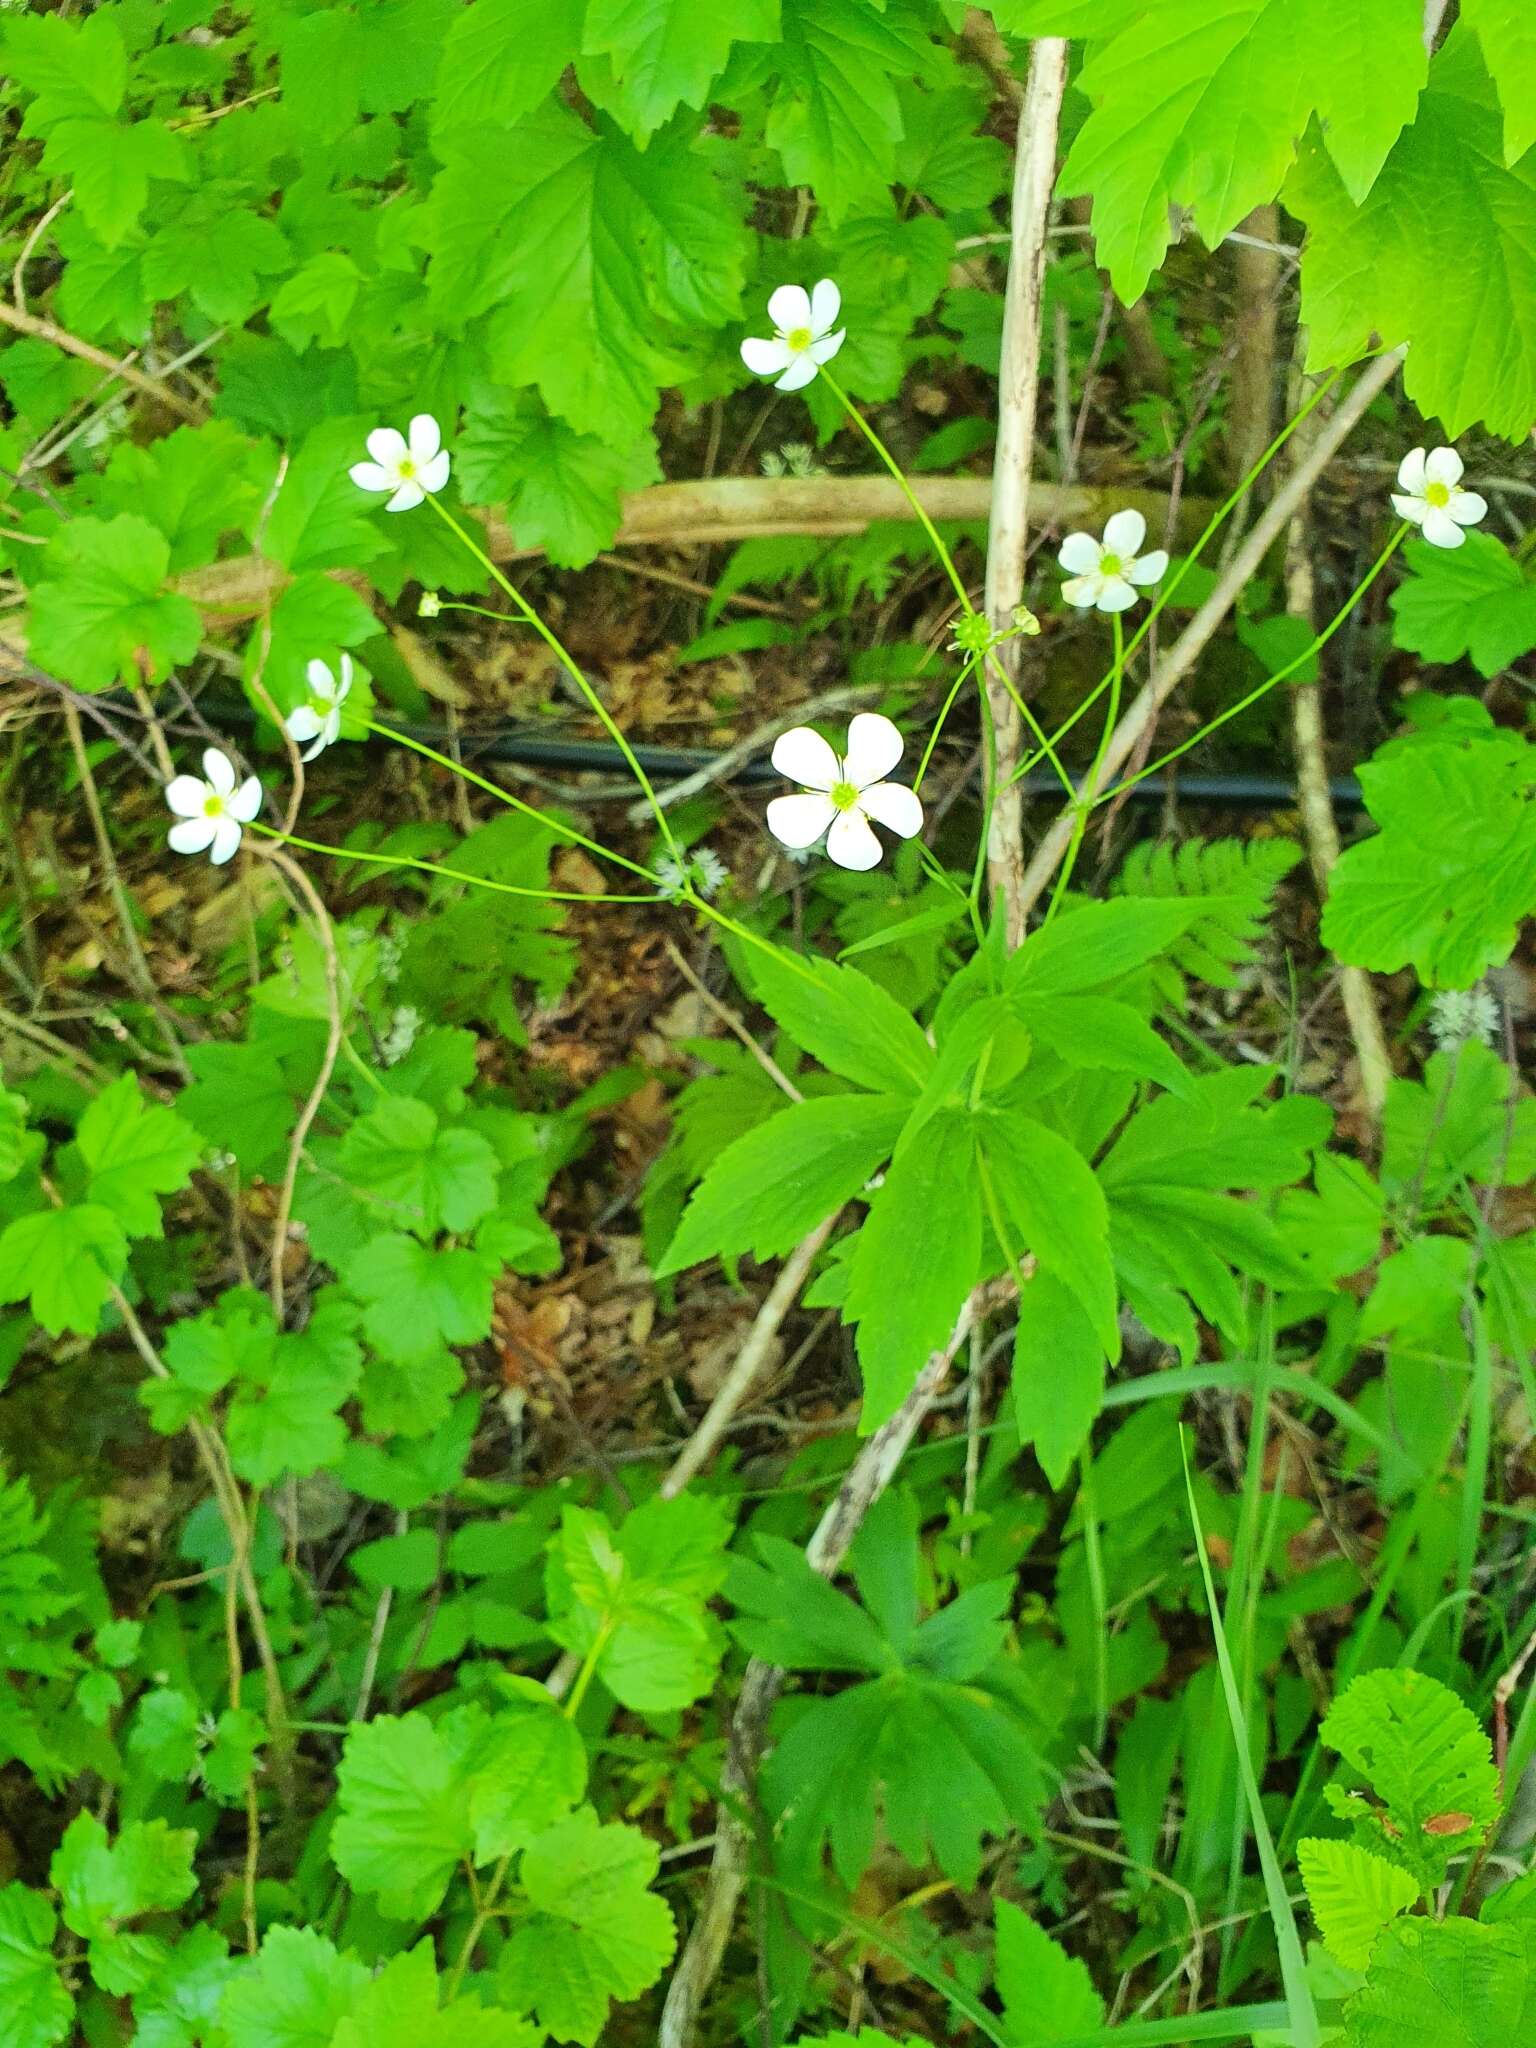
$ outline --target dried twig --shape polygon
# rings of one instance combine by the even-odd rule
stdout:
[[[1000,380],[999,418],[987,553],[985,609],[994,631],[1006,630],[1023,595],[1029,503],[1041,351],[1041,300],[1045,244],[1056,171],[1056,146],[1069,46],[1064,39],[1043,37],[1034,41],[1019,118],[1012,202],[1012,240],[1005,303]],[[1011,686],[1018,676],[1021,641],[1015,636],[993,651],[985,688],[995,740],[995,766],[987,857],[992,900],[1004,906],[1008,943],[1015,946],[1024,934],[1025,916],[1020,890],[1024,869],[1021,784],[1009,782],[1020,758],[1021,722]]]
[[[658,2032],[659,2048],[691,2048],[700,2007],[717,1975],[747,1872],[751,1838],[747,1819],[757,1765],[766,1740],[768,1718],[783,1682],[784,1670],[754,1657],[748,1665],[732,1723],[722,1782],[714,1853],[702,1903],[668,1990]],[[866,1442],[806,1548],[806,1561],[818,1575],[830,1579],[839,1567],[865,1516],[890,1482],[969,1331],[976,1304],[968,1300],[945,1347],[929,1360],[900,1410]]]
[[[203,413],[163,381],[118,358],[47,319],[31,313],[19,306],[0,300],[0,322],[29,337],[45,341],[109,373],[189,422],[198,423]]]
[[[740,765],[767,749],[782,733],[807,721],[885,696],[889,686],[880,682],[860,685],[845,685],[821,694],[771,718],[689,775],[657,792],[657,800],[663,809],[674,807],[715,784],[729,779]],[[642,799],[632,805],[628,814],[631,823],[642,823],[652,815],[649,799]]]
[[[1403,362],[1401,349],[1384,353],[1364,369],[1304,460],[1295,465],[1198,611],[1119,723],[1096,770],[1086,777],[1079,796],[1088,801],[1109,787],[1169,697],[1188,674],[1240,593],[1285,529],[1298,504],[1378,394],[1391,382]],[[1075,807],[1068,806],[1045,834],[1024,876],[1022,894],[1026,911],[1031,909],[1051,882],[1074,837]]]

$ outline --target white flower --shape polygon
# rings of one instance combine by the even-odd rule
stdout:
[[[366,444],[371,460],[353,465],[349,473],[354,484],[367,491],[392,493],[383,509],[399,512],[420,505],[427,494],[441,490],[448,481],[450,462],[437,421],[430,415],[420,413],[411,419],[406,437],[393,428],[378,428],[368,435]]]
[[[861,713],[850,721],[845,755],[840,759],[826,740],[810,728],[796,728],[783,734],[772,749],[772,764],[783,775],[801,784],[805,793],[774,799],[767,807],[766,820],[770,831],[784,846],[796,851],[809,848],[826,832],[826,852],[835,863],[847,869],[867,870],[877,866],[883,849],[870,824],[871,818],[906,839],[921,831],[924,811],[912,789],[884,779],[902,758],[903,742],[898,728],[881,714]]]
[[[1459,487],[1465,467],[1455,449],[1442,446],[1426,454],[1424,448],[1414,448],[1404,459],[1396,476],[1400,493],[1392,494],[1392,503],[1400,518],[1420,528],[1427,543],[1451,550],[1464,545],[1464,528],[1477,524],[1486,516],[1487,504],[1482,496]]]
[[[166,802],[179,821],[169,829],[168,840],[171,849],[187,855],[210,850],[212,863],[219,866],[229,861],[241,843],[243,825],[252,821],[259,811],[262,796],[260,783],[253,775],[237,786],[234,765],[220,749],[208,748],[203,755],[204,780],[190,775],[177,776],[165,787]]]
[[[669,853],[657,860],[655,873],[662,895],[671,901],[680,901],[689,886],[706,899],[712,898],[729,878],[729,869],[710,848],[697,848],[680,858]]]
[[[344,651],[339,658],[339,679],[321,659],[310,660],[306,672],[310,698],[291,712],[285,722],[287,732],[297,743],[313,742],[300,757],[306,762],[314,759],[340,735],[341,708],[352,688],[353,672],[351,658]]]
[[[1068,535],[1058,554],[1059,565],[1069,573],[1061,594],[1069,605],[1112,613],[1128,610],[1136,601],[1138,587],[1154,586],[1167,571],[1169,556],[1161,549],[1137,556],[1146,533],[1146,521],[1139,511],[1127,508],[1112,515],[1106,525],[1102,544],[1083,531]]]
[[[776,388],[786,391],[798,390],[813,381],[821,365],[831,360],[841,348],[847,330],[840,328],[833,332],[840,313],[840,291],[831,279],[821,279],[809,294],[799,285],[780,286],[769,298],[768,314],[776,329],[773,339],[749,338],[741,343],[741,355],[748,369],[758,376],[776,377]]]
[[[1441,1050],[1453,1050],[1473,1039],[1487,1046],[1492,1044],[1500,1026],[1500,1013],[1497,999],[1487,988],[1480,986],[1471,990],[1443,990],[1433,997],[1430,1008],[1429,1030]]]

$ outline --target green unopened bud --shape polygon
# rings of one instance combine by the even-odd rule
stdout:
[[[995,643],[996,637],[988,620],[983,615],[974,613],[965,617],[958,625],[952,645],[960,650],[983,656]]]
[[[1037,637],[1041,630],[1040,620],[1025,604],[1015,607],[1012,616],[1015,631],[1026,637]]]
[[[426,618],[438,617],[442,609],[442,600],[440,594],[434,590],[422,594],[419,605],[419,615]]]

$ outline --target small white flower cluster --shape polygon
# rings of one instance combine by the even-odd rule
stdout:
[[[1497,999],[1487,987],[1479,986],[1469,990],[1446,990],[1435,993],[1430,1006],[1429,1029],[1439,1050],[1454,1050],[1471,1041],[1492,1046],[1500,1025],[1500,1012]]]
[[[415,1043],[423,1022],[421,1012],[414,1005],[402,1004],[394,1007],[389,1028],[380,1039],[378,1048],[381,1064],[387,1067],[394,1066],[409,1053]]]
[[[729,879],[729,869],[709,848],[698,848],[681,858],[669,853],[660,857],[656,863],[655,874],[662,895],[669,901],[680,901],[689,885],[706,900],[712,899]]]

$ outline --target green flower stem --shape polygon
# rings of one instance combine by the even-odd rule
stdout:
[[[365,729],[429,759],[466,782],[490,794],[509,807],[529,817],[567,841],[649,880],[653,878],[647,869],[623,855],[607,848],[570,826],[507,791],[494,782],[427,744],[405,733],[369,719]]]
[[[255,820],[244,829],[280,844],[337,859],[391,868],[406,868],[472,885],[496,893],[540,901],[623,904],[648,904],[665,900],[659,892],[646,895],[593,894],[526,887],[499,882],[462,870],[412,857],[382,854],[320,843],[280,831]]]
[[[653,813],[668,849],[680,862],[686,860],[652,784],[631,745],[570,652],[464,526],[446,509],[435,495],[427,494],[427,502],[513,603],[519,616],[536,631],[576,685],[611,739],[619,749]]]
[[[1110,674],[1110,690],[1108,706],[1098,749],[1084,785],[1090,792],[1095,785],[1118,721],[1126,652],[1121,614],[1113,613],[1111,617],[1113,635],[1114,659]],[[1073,834],[1058,876],[1043,923],[1048,925],[1062,902],[1085,836],[1090,814],[1094,806],[1092,797],[1073,796],[1076,812]]]
[[[1331,640],[1413,530],[1403,522],[1341,608],[1302,652],[1246,695],[1205,724],[1201,731],[1147,766],[1093,799],[1094,806],[1109,802],[1177,760],[1298,671]]]
[[[1134,656],[1162,611],[1167,607],[1212,538],[1305,419],[1330,392],[1342,372],[1335,369],[1320,384],[1293,418],[1283,427],[1232,493],[1219,505],[1185,559],[1161,589],[1125,648],[1125,660]],[[1058,746],[1111,685],[1114,671],[1110,670],[1051,737],[1051,745]],[[1024,778],[1043,758],[1043,748],[1019,764],[1009,782]]]

